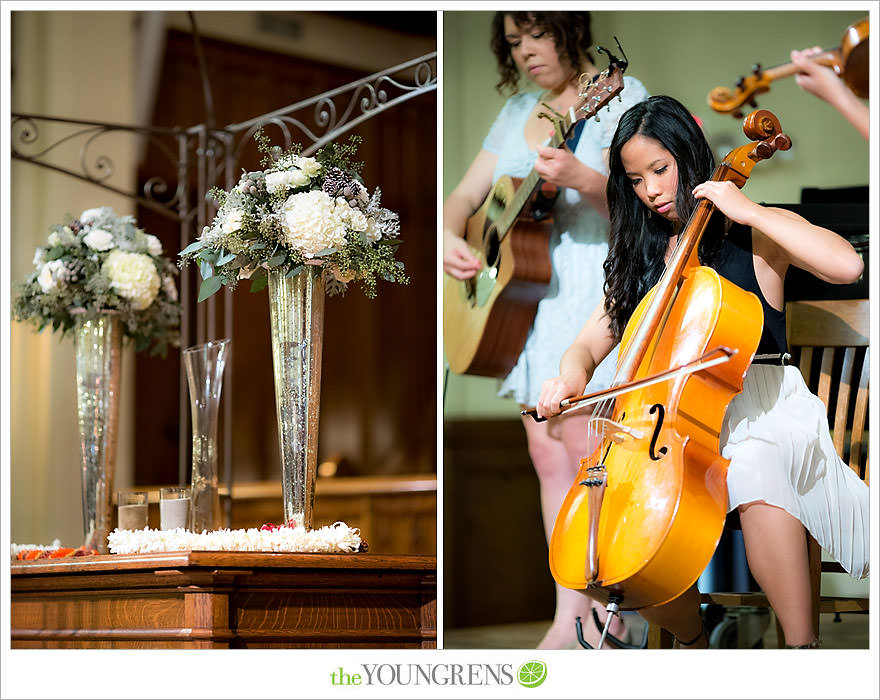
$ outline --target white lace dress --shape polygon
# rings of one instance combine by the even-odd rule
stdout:
[[[542,381],[558,375],[561,355],[571,343],[601,299],[604,280],[603,264],[608,252],[608,221],[573,189],[563,188],[553,208],[554,224],[549,244],[552,267],[552,275],[546,296],[540,302],[524,348],[515,366],[503,381],[498,396],[511,396],[520,403],[532,406],[537,402]],[[539,90],[513,96],[505,103],[483,143],[484,149],[499,156],[492,182],[503,176],[524,177],[532,170],[538,154],[529,149],[524,136],[525,122],[543,93]],[[620,116],[629,108],[649,96],[641,81],[626,75],[620,98],[615,97],[609,106],[601,109],[599,122],[592,118],[586,122],[574,153],[579,160],[603,174],[608,173],[601,151],[609,147]],[[612,352],[597,369],[588,385],[588,391],[606,388],[613,377],[617,352]]]

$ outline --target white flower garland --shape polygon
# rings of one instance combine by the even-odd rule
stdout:
[[[116,529],[108,535],[109,551],[113,554],[129,554],[180,551],[215,551],[345,553],[357,552],[361,544],[360,531],[341,522],[311,530],[300,527],[291,528],[283,526],[272,529],[223,529],[196,533],[180,528],[172,530],[124,530]]]

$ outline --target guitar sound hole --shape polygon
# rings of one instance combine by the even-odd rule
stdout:
[[[492,226],[486,233],[483,243],[484,253],[487,266],[492,267],[496,267],[499,261],[500,245],[496,227]]]

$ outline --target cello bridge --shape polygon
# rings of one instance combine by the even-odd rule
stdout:
[[[601,426],[602,434],[618,445],[628,438],[638,440],[644,439],[644,433],[641,431],[603,417],[596,417],[591,420],[591,424],[597,423]]]

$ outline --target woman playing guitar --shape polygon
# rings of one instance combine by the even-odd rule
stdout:
[[[584,311],[601,298],[601,265],[607,253],[606,154],[619,114],[648,95],[640,81],[626,75],[623,90],[601,112],[600,121],[586,120],[575,149],[545,147],[553,124],[539,115],[549,111],[545,105],[564,115],[578,102],[580,76],[599,74],[588,52],[591,42],[589,12],[497,12],[493,22],[491,43],[501,78],[497,89],[512,92],[466,174],[444,203],[444,271],[457,280],[472,278],[483,265],[463,239],[468,218],[480,207],[496,180],[503,176],[523,177],[533,168],[544,181],[561,189],[547,221],[552,275],[546,297],[540,301],[524,350],[502,385],[500,396],[512,396],[523,405],[535,405],[542,379],[556,372],[560,354],[587,318]],[[539,478],[544,525],[547,536],[566,491],[577,472],[579,458],[589,446],[584,440],[586,415],[540,424],[525,422],[530,454]],[[576,592],[557,586],[557,605],[554,621],[539,648],[563,648],[575,644],[575,617],[591,618],[589,601]],[[604,388],[613,373],[613,361],[597,370],[591,387]],[[593,643],[599,634],[593,630]]]
[[[563,355],[558,376],[544,382],[536,410],[538,416],[557,416],[562,400],[578,395],[596,367],[614,349],[638,303],[660,277],[680,232],[701,199],[712,201],[716,211],[705,230],[699,249],[700,262],[759,299],[765,321],[756,356],[745,376],[743,389],[728,405],[720,436],[721,455],[731,461],[727,470],[728,510],[738,510],[750,569],[781,622],[788,647],[819,646],[812,626],[810,585],[804,527],[855,578],[868,575],[869,488],[838,458],[829,435],[824,404],[808,390],[798,369],[770,357],[767,364],[756,361],[762,356],[781,356],[786,352],[783,283],[787,267],[797,265],[829,283],[849,284],[861,275],[864,263],[847,240],[790,212],[753,203],[730,181],[706,181],[713,171],[713,154],[691,114],[673,98],[657,95],[624,113],[611,145],[608,190],[611,224],[609,257],[605,265],[605,298]],[[673,633],[681,647],[700,648],[708,646],[700,615],[700,597],[694,585],[668,603],[640,609],[641,616]]]

